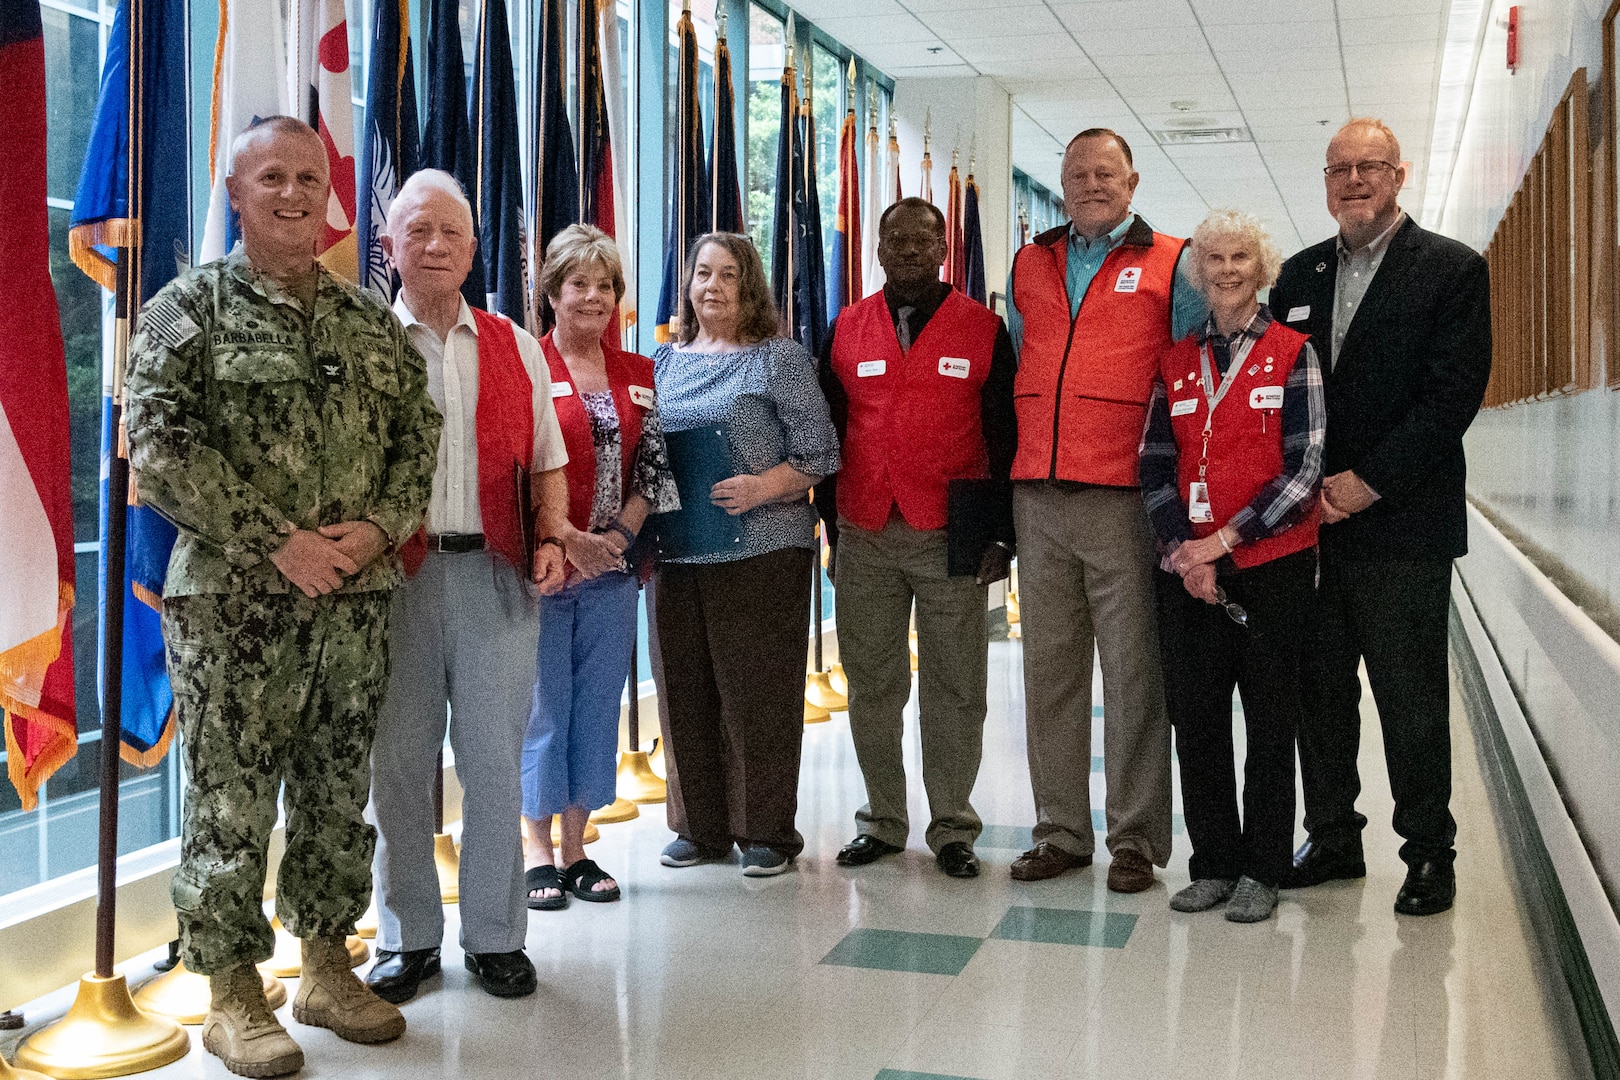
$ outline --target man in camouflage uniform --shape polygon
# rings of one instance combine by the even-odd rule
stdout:
[[[164,629],[188,776],[181,862],[172,889],[187,967],[212,977],[213,994],[203,1044],[242,1076],[275,1076],[300,1069],[304,1055],[269,1011],[254,964],[271,956],[273,939],[261,902],[279,789],[286,789],[286,850],[279,867],[276,907],[284,926],[303,941],[303,972],[292,1015],[355,1042],[385,1042],[404,1033],[404,1017],[351,973],[344,941],[368,903],[375,832],[364,820],[373,729],[386,685],[390,591],[401,581],[395,550],[418,529],[428,500],[441,421],[426,392],[425,365],[385,306],[317,265],[313,254],[325,220],[329,189],[325,148],[312,128],[290,118],[271,118],[238,137],[227,187],[242,224],[242,244],[224,259],[199,268],[167,286],[143,309],[132,345],[127,386],[130,454],[141,496],[180,527],[165,589]]]

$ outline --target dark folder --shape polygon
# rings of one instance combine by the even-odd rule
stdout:
[[[954,576],[976,575],[985,552],[998,537],[1002,525],[1010,519],[1011,492],[1007,483],[990,479],[951,479],[947,486],[947,522],[946,529],[948,574]]]
[[[536,536],[535,531],[535,513],[532,500],[530,471],[522,464],[517,462],[514,466],[514,485],[524,565],[519,569],[525,582],[530,581],[533,577]]]
[[[646,524],[653,534],[654,551],[660,560],[718,553],[740,544],[743,530],[741,517],[731,515],[712,501],[711,490],[715,484],[736,475],[726,430],[721,425],[706,425],[701,427],[665,433],[665,441],[680,502],[680,509],[650,516]]]

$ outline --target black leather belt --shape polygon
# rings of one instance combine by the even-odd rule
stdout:
[[[427,534],[427,544],[429,551],[441,553],[456,554],[478,551],[485,549],[485,536],[480,533],[448,533],[444,534]]]

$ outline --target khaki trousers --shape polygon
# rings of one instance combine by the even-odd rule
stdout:
[[[858,832],[901,847],[908,838],[907,786],[903,760],[903,712],[910,695],[910,665],[907,642],[913,600],[917,611],[919,711],[923,778],[931,819],[924,837],[931,851],[958,840],[972,845],[983,826],[969,799],[979,771],[986,709],[988,631],[987,590],[970,576],[948,577],[945,530],[915,530],[895,514],[880,532],[867,531],[840,520],[836,572],[839,655],[849,682],[850,729],[869,800],[855,815]]]
[[[1110,853],[1130,848],[1163,867],[1171,851],[1170,729],[1166,712],[1156,624],[1153,543],[1139,492],[1134,489],[1059,487],[1043,482],[1019,482],[1014,489],[1024,661],[1027,747],[1037,815],[1034,837],[1076,855],[1091,855],[1094,845],[1090,797],[1092,658],[1095,647],[1103,677],[1107,844]]]

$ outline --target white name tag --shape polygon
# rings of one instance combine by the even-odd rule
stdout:
[[[1118,293],[1134,293],[1138,287],[1142,272],[1140,267],[1127,267],[1120,272],[1113,290]]]
[[[857,366],[857,376],[862,378],[883,375],[886,371],[886,360],[879,359],[860,362]]]
[[[942,357],[939,362],[938,370],[941,375],[962,379],[968,378],[970,369],[970,361],[964,358],[948,357]]]
[[[551,385],[551,395],[554,399],[573,395],[574,392],[571,384],[567,382],[558,382],[554,381]]]
[[[1251,408],[1263,410],[1270,409],[1280,409],[1283,403],[1284,395],[1284,386],[1263,386],[1253,389],[1250,394],[1249,403]]]
[[[1301,321],[1309,317],[1310,307],[1306,305],[1291,307],[1284,321],[1289,322]]]
[[[629,385],[629,397],[633,403],[644,408],[652,408],[655,402],[655,393],[653,389],[635,385]]]
[[[1171,416],[1181,416],[1191,414],[1196,412],[1198,404],[1198,398],[1190,398],[1176,401],[1171,404]]]
[[[1196,523],[1209,523],[1213,521],[1213,517],[1206,482],[1194,481],[1189,484],[1188,503],[1190,521]]]

